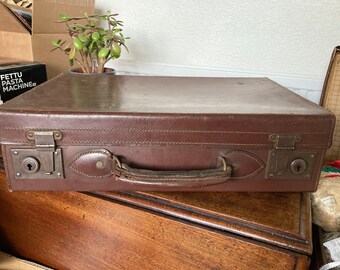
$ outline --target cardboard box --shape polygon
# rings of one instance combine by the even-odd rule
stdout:
[[[21,94],[31,89],[47,80],[46,73],[46,69],[44,64],[34,63],[28,64],[17,64],[2,66],[0,64],[0,104]]]
[[[54,77],[61,73],[69,70],[68,58],[60,51],[50,52],[54,48],[51,42],[55,39],[67,39],[68,37],[64,24],[59,24],[54,21],[58,21],[58,14],[64,13],[70,16],[80,16],[85,12],[92,14],[94,11],[95,0],[34,0],[32,10],[32,33],[25,26],[11,11],[4,3],[0,3],[0,64],[7,64],[30,61],[42,63],[46,64],[47,74],[49,79]]]

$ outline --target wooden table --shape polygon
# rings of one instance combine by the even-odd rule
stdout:
[[[56,269],[206,269],[308,269],[310,256],[312,251],[311,238],[311,216],[309,195],[300,193],[116,193],[107,192],[87,193],[65,192],[8,192],[3,171],[0,170],[0,238],[2,249],[15,255],[38,262]]]

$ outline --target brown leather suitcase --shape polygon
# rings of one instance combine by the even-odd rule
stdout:
[[[326,148],[330,147],[335,116],[323,108],[304,99],[266,78],[207,78],[74,75],[60,76],[0,106],[0,136],[10,190],[76,190],[80,191],[99,190],[186,191],[315,191]]]

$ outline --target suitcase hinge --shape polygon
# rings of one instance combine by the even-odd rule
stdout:
[[[35,148],[31,149],[24,148],[20,149],[12,149],[12,154],[16,177],[19,179],[48,179],[63,178],[62,154],[61,149],[57,147],[56,142],[62,139],[62,133],[59,131],[28,131],[26,134],[26,138],[31,141],[34,141]]]
[[[316,153],[312,151],[298,150],[296,149],[296,145],[302,141],[302,135],[292,134],[271,134],[269,137],[269,141],[273,144],[272,148],[269,152],[268,163],[266,174],[266,179],[310,179],[312,174]]]

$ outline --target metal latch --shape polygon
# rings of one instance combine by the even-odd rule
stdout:
[[[27,139],[36,141],[35,142],[35,146],[38,151],[40,155],[41,166],[41,170],[45,172],[45,174],[51,174],[54,170],[54,154],[56,147],[55,140],[59,140],[63,137],[62,136],[61,132],[57,131],[30,131],[26,133],[26,135]]]
[[[294,150],[295,148],[295,144],[302,141],[302,136],[300,135],[280,134],[273,134],[269,136],[269,141],[273,143],[274,143],[274,149],[279,150]]]
[[[266,175],[266,179],[311,179],[312,174],[316,155],[316,152],[303,150],[297,150],[295,145],[302,141],[302,136],[295,134],[270,134],[269,139],[273,146],[269,153]]]
[[[26,134],[26,138],[31,141],[34,141],[35,148],[12,149],[12,154],[16,178],[25,179],[47,179],[62,178],[64,177],[62,160],[62,153],[61,149],[57,147],[56,142],[62,139],[62,133],[59,131],[28,131]]]

